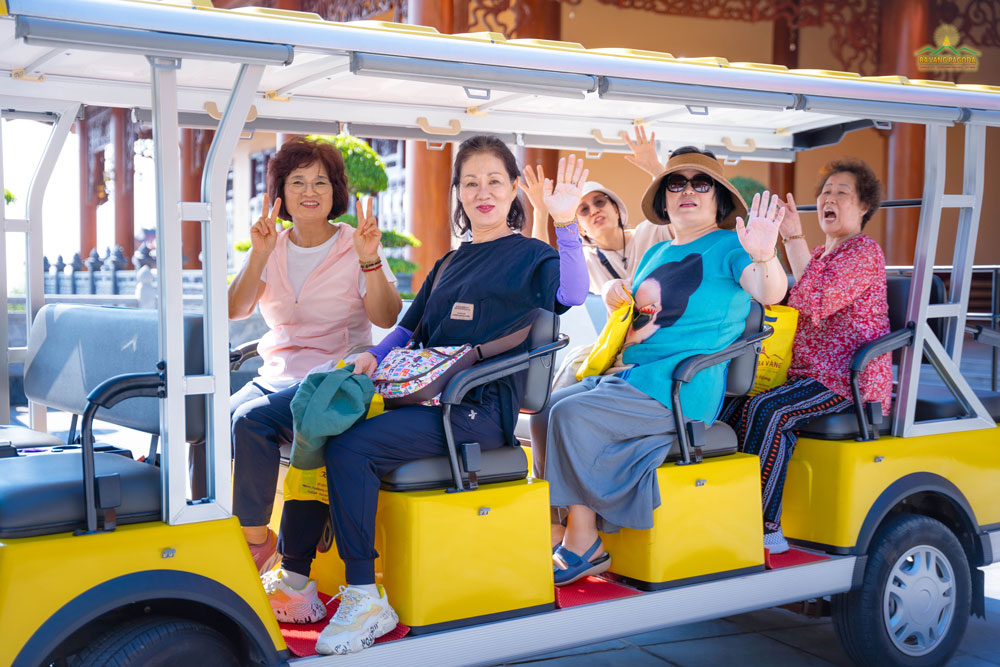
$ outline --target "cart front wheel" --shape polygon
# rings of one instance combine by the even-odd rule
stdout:
[[[966,628],[971,604],[971,578],[968,560],[957,538],[944,524],[925,516],[901,515],[890,520],[873,538],[861,589],[834,596],[832,603],[834,625],[841,644],[853,661],[860,665],[880,666],[919,667],[944,664],[957,648]]]
[[[125,623],[101,636],[79,655],[73,664],[80,667],[166,667],[172,665],[210,665],[224,667],[238,667],[240,662],[237,654],[230,642],[221,634],[207,625],[184,619],[165,617],[149,617]]]

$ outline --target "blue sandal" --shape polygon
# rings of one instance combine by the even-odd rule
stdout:
[[[599,537],[586,553],[581,557],[561,545],[556,548],[553,555],[554,560],[557,556],[568,568],[564,570],[557,565],[553,564],[554,582],[556,586],[563,586],[577,581],[582,578],[602,573],[610,568],[610,554],[606,552],[593,561],[589,560],[601,544]]]

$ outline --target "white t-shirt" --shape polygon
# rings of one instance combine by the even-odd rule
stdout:
[[[298,247],[289,237],[287,248],[287,274],[294,293],[297,298],[306,280],[311,273],[316,270],[326,257],[337,238],[340,232],[339,227],[328,240],[319,246],[309,247]],[[383,248],[379,246],[378,255],[382,263],[382,270],[389,282],[395,286],[397,280],[389,267]],[[359,289],[362,297],[366,296],[366,280],[362,271],[359,275]],[[261,281],[266,282],[266,266],[261,275]]]

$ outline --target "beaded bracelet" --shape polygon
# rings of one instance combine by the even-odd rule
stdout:
[[[790,241],[799,239],[803,239],[805,238],[804,234],[796,234],[798,235],[793,235],[786,238],[782,238],[782,243],[786,244]]]
[[[380,258],[372,261],[363,261],[359,260],[359,264],[362,269],[364,269],[380,265],[382,260]]]
[[[382,265],[381,261],[373,265],[366,267],[362,267],[362,272],[371,272],[380,269]]]
[[[568,221],[562,222],[557,221],[553,218],[553,224],[554,228],[564,228],[569,226],[575,223],[577,219],[572,219]]]
[[[766,264],[777,257],[777,252],[776,247],[772,254],[769,258],[762,260],[755,259],[751,256],[752,262],[756,264]]]

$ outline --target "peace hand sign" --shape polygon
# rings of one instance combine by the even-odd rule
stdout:
[[[265,192],[262,204],[262,214],[250,229],[251,237],[251,253],[259,253],[268,258],[274,249],[279,230],[277,226],[277,216],[282,204],[282,199],[278,196],[273,206],[269,207],[270,202],[269,195]]]
[[[748,214],[748,220],[745,225],[742,217],[737,217],[736,229],[741,245],[750,255],[752,259],[759,261],[767,260],[773,257],[781,223],[785,215],[786,209],[779,206],[779,199],[777,195],[771,196],[769,206],[767,201],[770,194],[766,189],[763,194],[759,193],[755,194]]]
[[[355,201],[358,224],[353,237],[354,248],[360,260],[368,262],[377,260],[381,234],[376,218],[372,214],[372,198],[368,197],[366,210],[363,210],[361,200]]]
[[[544,202],[555,223],[566,223],[572,221],[575,217],[577,207],[581,198],[582,187],[589,175],[589,170],[584,169],[584,159],[577,160],[575,154],[571,154],[568,158],[559,158],[556,181],[554,185],[548,178],[544,180]]]

